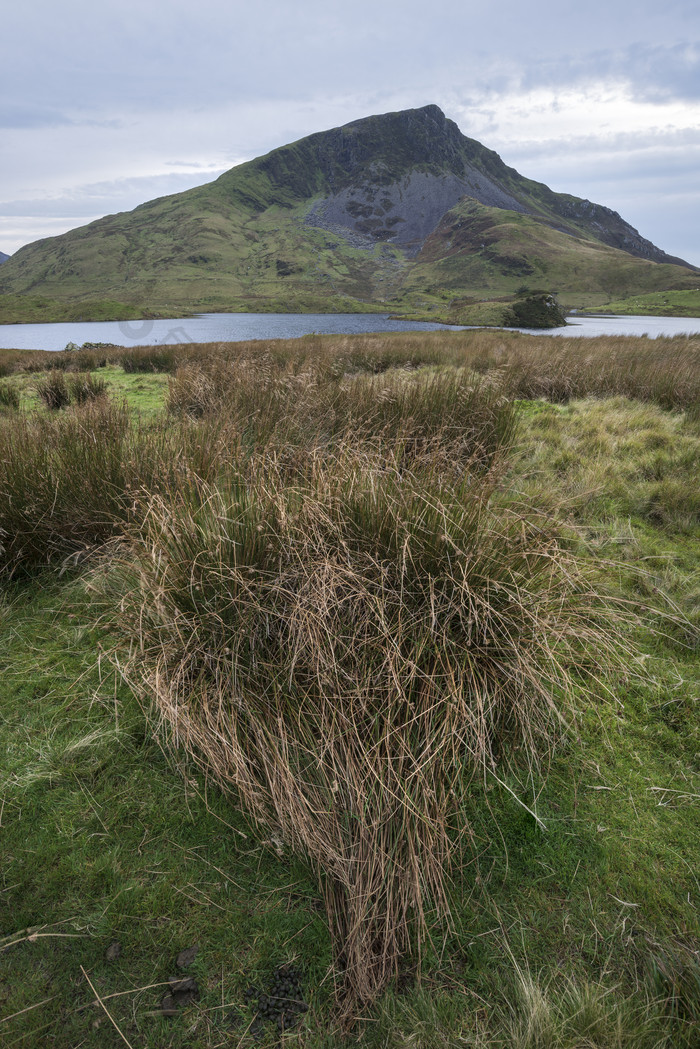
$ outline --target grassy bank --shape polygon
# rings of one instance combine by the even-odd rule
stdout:
[[[65,301],[51,297],[26,294],[3,294],[0,298],[0,324],[49,323],[146,319],[170,316],[174,310],[166,308],[155,311],[145,303],[132,303],[112,300],[108,298],[73,300]],[[178,316],[191,316],[193,311],[185,309],[184,315],[180,306],[176,312]]]
[[[692,1047],[700,1016],[698,644],[700,622],[698,340],[552,340],[478,332],[182,348],[156,362],[152,350],[111,354],[90,373],[109,387],[87,403],[49,410],[36,385],[57,372],[85,374],[70,355],[16,355],[0,383],[22,395],[0,407],[4,597],[1,611],[3,924],[0,946],[0,1037],[7,1045],[204,1046],[292,1043],[316,1048],[352,1041],[369,1046]],[[303,1008],[296,1012],[276,990],[284,978]]]
[[[690,288],[685,290],[671,290],[648,293],[610,302],[599,308],[599,312],[629,315],[641,315],[695,317],[700,317],[700,288]],[[597,312],[592,310],[581,312]]]

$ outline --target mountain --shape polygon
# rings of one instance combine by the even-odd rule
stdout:
[[[10,255],[4,253],[0,251],[0,264],[4,263],[6,261],[10,258]]]
[[[697,282],[696,272],[682,260],[665,254],[609,208],[556,192],[508,167],[497,154],[467,136],[433,104],[422,108],[367,118],[312,135],[228,171],[210,184],[143,204],[132,211],[106,217],[68,233],[24,246],[3,266],[0,281],[0,316],[3,302],[37,302],[46,310],[82,303],[86,315],[93,311],[172,314],[183,310],[414,310],[511,295],[523,285],[555,291],[566,305],[589,305]]]

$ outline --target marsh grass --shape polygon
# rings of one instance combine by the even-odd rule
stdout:
[[[55,370],[35,383],[34,387],[37,395],[46,408],[53,411],[59,410],[73,404],[83,404],[105,396],[107,392],[107,385],[102,379],[96,379],[89,373],[75,373],[67,376],[62,370]]]
[[[59,370],[53,372],[37,381],[35,385],[35,390],[37,395],[46,408],[52,411],[56,411],[69,406],[71,399],[69,389],[63,372]]]
[[[658,405],[667,410],[683,410],[696,415],[700,409],[700,338],[696,336],[661,337],[654,339],[619,336],[592,339],[525,335],[511,332],[482,330],[461,332],[433,333],[428,340],[422,332],[356,337],[317,336],[286,342],[187,345],[168,348],[173,356],[162,369],[173,373],[179,364],[208,364],[214,357],[234,363],[246,358],[254,360],[267,353],[279,370],[286,367],[329,374],[378,374],[397,369],[458,367],[490,374],[509,398],[533,399],[544,398],[563,404],[575,398],[622,396]],[[115,355],[142,354],[147,359],[152,347],[131,351],[115,351]]]
[[[446,889],[459,833],[455,818],[472,776],[494,775],[512,759],[534,769],[574,713],[574,683],[594,656],[598,667],[615,659],[616,644],[609,631],[618,614],[590,586],[580,564],[565,551],[544,519],[506,509],[492,500],[496,478],[490,473],[467,471],[459,482],[423,460],[410,472],[385,445],[379,452],[342,446],[335,455],[312,456],[293,485],[270,458],[256,462],[245,477],[148,500],[141,524],[131,529],[127,557],[107,576],[106,607],[120,607],[119,624],[134,653],[121,670],[166,740],[190,753],[260,823],[309,860],[323,889],[346,1017],[360,1004],[373,1002],[407,956],[419,957],[427,929],[426,912],[435,908],[449,920]]]
[[[125,373],[133,373],[174,372],[177,366],[177,355],[173,347],[166,346],[158,346],[154,347],[138,347],[121,351],[115,357]]]
[[[106,349],[95,349],[82,348],[71,351],[70,370],[81,372],[89,372],[106,367],[108,360],[108,353]]]
[[[194,471],[198,477],[208,478],[217,468],[227,444],[221,426],[141,426],[134,422],[126,405],[116,405],[102,397],[55,414],[20,414],[18,418],[0,420],[0,571],[9,575],[34,571],[50,564],[79,563],[120,532],[138,509],[138,494],[141,490],[160,491],[180,484],[182,476]]]
[[[380,1034],[371,1040],[386,1049],[460,1049],[465,1046],[475,1049],[694,1049],[697,1030],[694,1019],[675,1015],[672,997],[655,995],[648,984],[626,993],[603,983],[578,981],[561,974],[548,978],[538,977],[514,963],[507,979],[498,984],[486,1018],[477,1023],[465,1022],[464,1014],[442,1010],[423,992],[412,1001],[390,1000],[384,1005],[379,1018]]]
[[[660,337],[652,340],[618,336],[595,339],[535,338],[529,343],[517,343],[502,356],[503,382],[511,396],[529,399],[544,398],[553,402],[565,403],[576,398],[622,396],[639,401],[654,403],[667,410],[684,410],[697,417],[700,410],[700,338],[694,336]]]
[[[444,928],[472,943],[471,919],[484,895],[499,893],[533,954],[577,964],[577,983],[512,982],[492,1009],[479,1046],[570,1047],[634,1037],[650,1045],[685,1046],[666,1032],[690,1029],[680,1013],[634,1012],[626,997],[579,978],[587,967],[627,973],[625,946],[610,967],[598,955],[599,938],[618,936],[604,907],[608,897],[642,901],[667,937],[672,924],[694,929],[683,857],[694,840],[680,810],[659,810],[647,792],[677,774],[695,802],[691,751],[698,721],[689,662],[698,631],[684,625],[672,671],[647,683],[648,709],[635,676],[653,672],[634,658],[611,686],[629,623],[605,588],[625,586],[628,605],[648,620],[659,590],[670,587],[686,619],[697,623],[697,584],[690,585],[693,550],[681,548],[698,524],[694,493],[693,369],[699,340],[550,340],[487,332],[432,337],[309,339],[290,344],[174,348],[170,411],[147,425],[107,400],[0,419],[0,522],[5,576],[55,565],[60,572],[100,552],[92,584],[116,639],[115,659],[190,787],[190,756],[280,847],[284,880],[289,850],[306,859],[326,903],[342,1017],[361,1015],[403,969],[450,950]],[[103,726],[50,741],[18,770],[15,786],[38,797],[70,789],[76,769],[88,769],[95,791],[118,738]],[[425,1013],[413,1027],[406,1013],[387,1036],[386,1046],[471,1044],[468,1021],[447,1025]],[[693,970],[658,949],[653,995],[695,1009]],[[562,763],[556,797],[565,807],[541,834],[535,801],[551,754]],[[464,839],[478,823],[484,865],[461,872]],[[484,997],[508,967],[493,956],[475,986]],[[112,887],[120,859],[101,862],[92,842],[90,855]],[[71,831],[71,864],[82,867],[82,830]],[[601,910],[583,912],[579,870]],[[227,836],[218,824],[205,832],[207,849]],[[647,630],[647,648],[669,643],[666,626],[661,639]],[[254,949],[270,951],[268,933],[257,930]],[[653,567],[639,583],[634,564],[642,558]],[[598,1009],[599,1027],[574,1022]],[[578,798],[592,784],[596,806]],[[41,677],[30,683],[43,705]],[[154,790],[144,768],[141,793]]]
[[[527,399],[545,398],[562,403],[575,398],[621,396],[657,404],[666,409],[698,413],[700,402],[700,336],[644,338],[621,336],[602,336],[594,339],[524,335],[516,332],[480,330],[431,333],[429,338],[417,332],[351,336],[309,336],[296,340],[270,340],[235,343],[189,344],[59,352],[0,350],[0,368],[7,375],[17,370],[92,370],[106,362],[122,366],[124,371],[174,374],[178,367],[195,364],[209,365],[213,359],[234,363],[267,355],[278,369],[291,368],[329,374],[376,374],[402,368],[462,367],[498,376],[508,397]]]
[[[700,427],[687,413],[665,411],[654,405],[619,396],[600,399],[573,400],[563,409],[543,404],[523,406],[520,425],[528,430],[527,450],[513,460],[521,485],[524,478],[533,499],[546,506],[548,488],[550,501],[565,499],[568,511],[583,521],[595,514],[598,520],[632,517],[676,533],[695,535],[700,528],[700,491],[691,481],[700,461]]]
[[[0,382],[0,408],[12,409],[13,410],[19,409],[20,405],[20,393],[16,386],[11,385],[10,383]]]
[[[67,376],[67,384],[70,404],[82,404],[106,396],[108,388],[104,380],[94,378],[91,374],[81,372]]]
[[[514,442],[516,407],[492,385],[466,369],[425,372],[400,369],[347,375],[336,359],[325,357],[280,361],[271,354],[260,352],[254,358],[241,354],[234,360],[218,358],[206,362],[196,361],[181,367],[170,381],[167,408],[172,415],[197,418],[223,416],[250,447],[330,447],[346,442],[403,441],[406,449],[420,450],[441,440],[458,461],[469,461],[473,468],[477,459],[486,467]]]

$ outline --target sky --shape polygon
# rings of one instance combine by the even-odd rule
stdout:
[[[528,177],[612,208],[662,249],[700,266],[700,4],[695,0],[489,0],[356,0],[351,4],[334,0],[113,0],[27,0],[4,11],[0,51],[0,251],[11,253],[26,243],[64,231],[157,197],[209,182],[226,169],[303,137],[362,117],[435,103],[470,137],[497,151],[506,163]]]

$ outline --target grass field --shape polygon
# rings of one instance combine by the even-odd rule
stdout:
[[[604,312],[608,313],[632,315],[637,314],[647,315],[696,317],[700,312],[700,289],[696,288],[670,290],[637,295],[618,301],[613,301],[605,304]]]
[[[268,1045],[520,1049],[694,1049],[700,1024],[700,827],[700,543],[700,339],[548,340],[507,333],[464,332],[183,347],[158,358],[154,349],[51,354],[0,352],[1,740],[0,1045],[28,1047],[198,1047]],[[62,379],[73,403],[50,410],[44,384]]]

